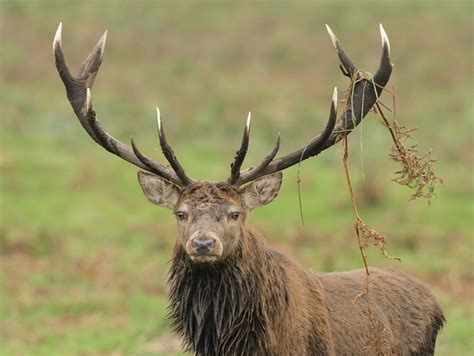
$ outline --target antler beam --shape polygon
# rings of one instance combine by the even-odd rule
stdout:
[[[140,152],[137,148],[132,139],[132,148],[116,139],[105,131],[101,126],[92,107],[91,93],[90,90],[92,87],[103,59],[105,43],[107,36],[107,30],[103,35],[83,63],[77,76],[72,75],[66,63],[62,48],[61,35],[62,37],[62,23],[60,23],[55,35],[53,45],[53,51],[56,67],[66,89],[68,99],[79,121],[91,138],[106,150],[133,164],[138,167],[160,176],[174,183],[179,186],[189,185],[192,181],[185,173],[167,142],[162,127],[158,110],[158,123],[160,143],[163,152],[170,164],[172,169],[151,159]]]

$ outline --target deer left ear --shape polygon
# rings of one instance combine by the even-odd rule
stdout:
[[[249,209],[251,210],[257,207],[265,205],[271,202],[278,194],[281,185],[282,179],[282,172],[278,172],[273,174],[262,177],[256,180],[245,187],[244,187],[241,195],[243,204]]]

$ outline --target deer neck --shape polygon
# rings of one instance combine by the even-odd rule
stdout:
[[[263,345],[264,340],[268,340],[269,324],[277,322],[274,318],[283,318],[287,307],[288,300],[285,280],[286,276],[276,262],[275,257],[264,245],[263,240],[250,231],[234,252],[223,261],[210,264],[198,264],[191,262],[183,249],[176,246],[169,275],[170,293],[170,315],[175,331],[183,335],[186,345],[198,354],[212,355],[217,354],[252,354],[256,350],[266,350],[270,345]]]

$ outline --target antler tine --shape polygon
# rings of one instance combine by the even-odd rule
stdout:
[[[380,86],[385,86],[389,80],[393,66],[390,60],[390,45],[388,37],[382,25],[383,24],[379,24],[379,28],[381,37],[382,47],[383,50],[380,64],[378,69],[373,78],[375,83],[376,83]],[[378,88],[381,92],[383,88]]]
[[[327,30],[341,62],[341,68],[344,74],[353,80],[351,95],[348,99],[344,112],[336,122],[337,89],[335,88],[331,105],[331,111],[329,119],[325,129],[321,135],[316,137],[307,145],[282,157],[273,160],[258,171],[252,168],[246,170],[240,173],[240,177],[237,183],[241,185],[265,175],[271,174],[289,167],[319,153],[332,146],[355,128],[362,120],[371,109],[378,99],[391,76],[393,66],[390,61],[390,46],[388,38],[381,24],[379,25],[382,43],[382,58],[378,69],[373,78],[369,78],[361,73],[349,58],[331,29],[326,25]]]
[[[326,29],[330,37],[332,43],[338,55],[341,62],[341,69],[344,75],[351,77],[357,72],[357,68],[356,67],[348,57],[339,41],[329,26],[326,23]]]
[[[241,145],[239,149],[236,154],[234,161],[231,165],[231,175],[228,181],[231,184],[235,184],[239,178],[240,174],[240,169],[245,158],[246,154],[248,150],[249,140],[250,129],[251,117],[251,111],[248,114],[246,125],[244,129]]]
[[[278,152],[280,145],[280,134],[278,134],[276,142],[272,150],[258,165],[253,168],[251,168],[244,173],[246,174],[241,174],[238,179],[234,184],[239,186],[245,183],[245,182],[249,182],[259,177],[261,172],[265,169],[274,158]]]
[[[170,169],[164,170],[162,165],[158,164],[157,163],[141,153],[135,144],[132,137],[130,137],[132,147],[133,151],[136,156],[147,168],[147,170],[172,182],[181,187],[182,183],[177,177],[174,173],[170,174]]]
[[[162,122],[159,108],[156,106],[157,118],[157,122],[158,132],[160,143],[161,148],[163,153],[173,169],[178,177],[182,184],[180,185],[188,185],[192,183],[192,181],[186,174],[183,168],[180,164],[175,155],[172,149],[167,142]]]
[[[184,185],[182,181],[175,172],[168,167],[152,160],[144,155],[137,156],[135,153],[140,151],[133,149],[116,139],[105,131],[100,125],[93,110],[90,89],[93,85],[102,61],[104,53],[104,49],[107,35],[107,30],[103,35],[83,63],[79,72],[78,76],[73,76],[68,67],[63,53],[61,37],[62,37],[62,23],[60,23],[56,32],[53,43],[53,51],[56,67],[66,89],[68,99],[80,123],[92,139],[106,150],[133,164],[142,169],[149,171],[162,177],[180,186]]]
[[[83,79],[87,80],[87,73],[83,72],[76,78],[71,74],[66,62],[62,48],[62,23],[60,23],[56,32],[53,43],[53,52],[55,59],[55,64],[58,72],[65,86],[67,92],[67,96],[75,113],[81,124],[89,135],[99,144],[102,144],[100,142],[94,134],[88,122],[85,112],[87,112],[84,107],[86,102],[87,90],[85,89],[92,87],[103,57],[106,36],[106,32],[98,42],[87,58],[82,66],[83,68],[90,67],[95,69],[95,72],[91,72],[90,75],[89,86],[87,86]],[[89,66],[86,64],[94,62],[95,66]]]
[[[313,139],[306,145],[299,148],[299,149],[277,159],[273,159],[269,162],[267,162],[268,157],[261,162],[255,169],[248,169],[242,172],[241,173],[239,181],[240,185],[241,185],[265,175],[277,172],[285,169],[310,157],[318,154],[321,150],[321,148],[331,135],[335,126],[337,115],[337,88],[334,88],[329,117],[325,128],[321,134]],[[276,146],[270,155],[275,154],[279,146],[279,138]]]

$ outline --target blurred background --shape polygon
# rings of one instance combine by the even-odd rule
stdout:
[[[143,151],[162,161],[155,129],[155,105],[159,106],[166,121],[167,137],[190,176],[209,180],[226,178],[249,110],[253,112],[252,135],[246,166],[255,164],[267,154],[280,131],[283,153],[300,146],[320,132],[326,123],[333,86],[337,85],[341,95],[350,83],[339,71],[337,57],[323,25],[328,22],[359,69],[373,72],[377,67],[381,51],[378,23],[382,22],[389,36],[395,69],[388,88],[396,87],[397,118],[402,124],[419,129],[412,135],[421,153],[432,148],[436,172],[446,180],[429,206],[424,199],[409,201],[412,191],[391,181],[400,167],[389,159],[392,139],[375,114],[369,114],[361,128],[350,137],[351,174],[360,212],[367,223],[386,236],[389,254],[402,258],[402,264],[384,258],[376,248],[368,249],[368,264],[405,271],[428,283],[444,309],[448,323],[439,336],[437,355],[464,355],[473,350],[473,314],[473,125],[473,4],[469,1],[354,2],[248,3],[126,1],[1,1],[1,110],[0,349],[3,355],[103,354],[180,355],[180,345],[166,320],[166,281],[176,225],[169,211],[149,204],[136,181],[136,168],[101,149],[87,136],[74,115],[52,60],[52,41],[59,22],[63,21],[63,45],[69,65],[75,72],[105,30],[109,30],[104,61],[93,91],[94,106],[105,129],[124,142],[132,135]],[[317,271],[349,270],[363,267],[353,229],[354,219],[342,164],[341,146],[303,163],[300,171],[304,227],[300,218],[296,167],[285,172],[283,188],[277,200],[253,213],[250,223],[268,239],[269,245],[296,258],[301,264]],[[381,97],[387,105],[393,104],[390,94]]]

